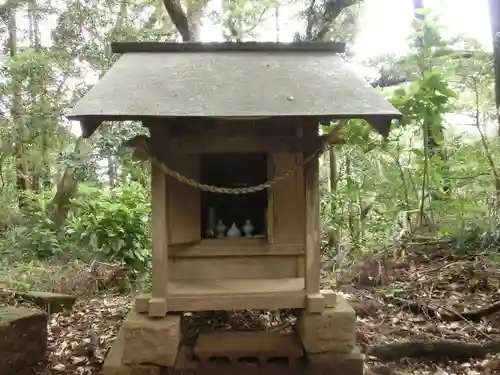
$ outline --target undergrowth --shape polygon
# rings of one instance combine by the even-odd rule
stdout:
[[[126,292],[133,288],[148,288],[150,261],[149,199],[145,190],[140,184],[132,183],[112,190],[92,185],[83,185],[72,202],[68,220],[63,226],[57,227],[51,219],[49,207],[50,193],[27,197],[25,208],[7,224],[0,238],[0,288],[6,289],[23,290],[29,289],[82,294],[96,293],[111,288],[121,292]]]

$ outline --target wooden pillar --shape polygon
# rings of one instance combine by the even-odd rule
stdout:
[[[152,297],[149,301],[149,317],[162,317],[167,315],[167,295],[168,273],[168,244],[167,219],[166,176],[157,164],[152,161],[151,170],[151,193],[152,197],[151,201],[152,215]]]
[[[320,292],[320,210],[319,187],[319,157],[316,157],[304,166],[305,194],[306,211],[305,224],[305,280],[306,302],[307,311],[311,313],[321,313],[324,309],[324,299]],[[308,157],[311,154],[305,154],[304,158]]]
[[[269,244],[275,243],[274,232],[274,224],[275,220],[274,207],[274,191],[271,187],[271,189],[267,189],[267,195],[268,199],[267,204],[266,220],[267,226],[267,236]],[[274,157],[274,152],[266,152],[267,166],[267,179],[271,180],[275,178]]]

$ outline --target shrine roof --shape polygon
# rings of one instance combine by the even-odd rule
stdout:
[[[152,118],[230,118],[283,117],[316,117],[322,120],[357,118],[367,119],[383,136],[388,134],[391,119],[400,117],[400,113],[371,85],[352,71],[351,67],[338,54],[344,52],[344,45],[340,43],[310,42],[286,43],[253,43],[116,43],[112,45],[113,52],[122,54],[118,60],[67,114],[68,119],[81,121],[84,136],[89,137],[102,121],[145,120]]]

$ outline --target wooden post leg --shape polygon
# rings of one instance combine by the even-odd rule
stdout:
[[[152,162],[151,171],[151,181],[152,197],[151,201],[152,213],[152,296],[149,302],[149,310],[148,312],[150,317],[164,317],[167,313],[168,256],[167,212],[166,185],[166,176],[156,164]]]
[[[321,313],[324,309],[324,302],[323,297],[320,292],[320,212],[319,189],[319,158],[317,157],[304,166],[305,182],[306,220],[305,247],[305,279],[306,301],[307,311],[311,313]]]

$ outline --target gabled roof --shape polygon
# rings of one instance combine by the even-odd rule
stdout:
[[[323,119],[366,118],[381,134],[388,134],[390,120],[400,116],[399,112],[367,82],[353,72],[348,65],[338,54],[343,51],[343,45],[336,43],[301,43],[277,43],[118,43],[113,45],[113,52],[124,53],[104,76],[75,106],[67,116],[70,120],[81,120],[84,136],[90,136],[100,123],[107,120],[144,120],[149,118],[194,117],[231,118],[287,116],[316,117]]]

